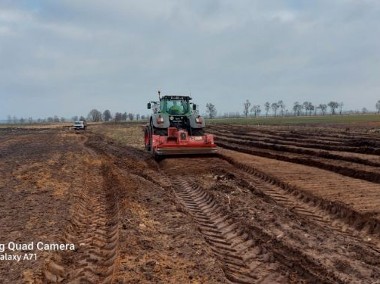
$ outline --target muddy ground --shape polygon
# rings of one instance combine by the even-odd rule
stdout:
[[[97,125],[85,132],[75,133],[66,128],[0,129],[0,283],[380,283],[380,135],[373,124],[369,127],[242,126],[220,125],[209,126],[209,131],[215,134],[220,149],[218,155],[211,157],[189,157],[171,158],[155,161],[143,150],[141,126],[105,126]]]

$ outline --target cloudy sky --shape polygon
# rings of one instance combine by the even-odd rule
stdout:
[[[332,100],[344,103],[345,109],[360,109],[364,107],[374,111],[376,101],[380,99],[380,0],[320,0],[316,1],[274,0],[98,0],[0,0],[0,119],[5,119],[8,115],[20,117],[44,117],[56,115],[69,118],[75,115],[87,115],[91,109],[147,114],[146,102],[157,98],[156,92],[159,88],[163,94],[190,94],[204,113],[206,102],[214,103],[219,113],[242,111],[246,98],[256,105],[283,100],[290,110],[295,102],[311,101],[315,104],[326,103]]]

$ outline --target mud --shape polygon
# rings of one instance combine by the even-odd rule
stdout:
[[[6,248],[0,254],[34,254],[35,259],[18,261],[0,260],[0,280],[4,283],[380,283],[380,239],[379,134],[365,129],[294,127],[262,127],[212,126],[211,131],[217,135],[220,147],[219,154],[213,157],[187,157],[169,158],[156,162],[143,149],[140,126],[112,126],[112,132],[104,125],[82,133],[71,132],[66,129],[6,129],[0,131],[0,243],[34,244],[33,250],[23,249],[12,253]],[[75,250],[37,250],[36,242],[74,244]],[[114,134],[118,132],[134,137],[125,140]]]

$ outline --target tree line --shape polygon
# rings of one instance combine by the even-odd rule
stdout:
[[[32,117],[24,118],[23,117],[19,118],[15,116],[7,115],[7,124],[33,124],[56,123],[62,123],[81,120],[79,121],[103,122],[101,121],[108,122],[112,121],[116,122],[145,120],[147,116],[138,114],[123,112],[116,112],[113,116],[110,110],[106,110],[102,112],[96,109],[92,109],[85,118],[83,115],[79,116],[77,115],[72,117],[71,119],[60,117],[56,115],[50,117],[33,119]]]
[[[92,109],[89,113],[87,117],[88,120],[94,122],[98,122],[102,121],[107,122],[113,121],[116,122],[129,121],[127,120],[132,121],[136,120],[137,121],[146,119],[145,115],[136,114],[124,112],[124,113],[120,112],[116,112],[113,116],[110,110],[106,110],[102,112],[96,109]]]
[[[268,116],[270,113],[274,116],[299,116],[304,115],[308,116],[315,115],[326,115],[329,111],[330,115],[343,114],[344,103],[342,102],[331,101],[327,103],[315,104],[309,101],[301,103],[297,101],[293,104],[290,111],[286,106],[282,100],[273,103],[267,102],[262,106],[258,104],[253,104],[247,99],[243,104],[243,111],[242,113],[244,117],[252,116],[256,117],[261,115],[261,113],[265,111],[265,116]],[[209,118],[215,118],[217,115],[217,111],[215,105],[211,103],[206,103],[206,113]],[[241,117],[241,115],[238,111],[234,113],[226,113],[220,117]],[[375,105],[378,114],[380,114],[380,100],[378,100]],[[368,113],[368,110],[366,108],[362,108],[361,113]],[[360,111],[356,111],[357,114]]]

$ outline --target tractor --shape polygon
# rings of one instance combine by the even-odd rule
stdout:
[[[153,113],[149,118],[148,123],[145,127],[144,132],[146,150],[151,152],[155,158],[176,155],[199,154],[213,154],[217,152],[217,147],[214,142],[214,135],[204,133],[205,122],[203,118],[198,114],[197,105],[192,103],[190,96],[181,96],[173,95],[161,97],[160,91],[158,91],[159,101],[152,101],[147,104],[147,109],[152,109]]]

